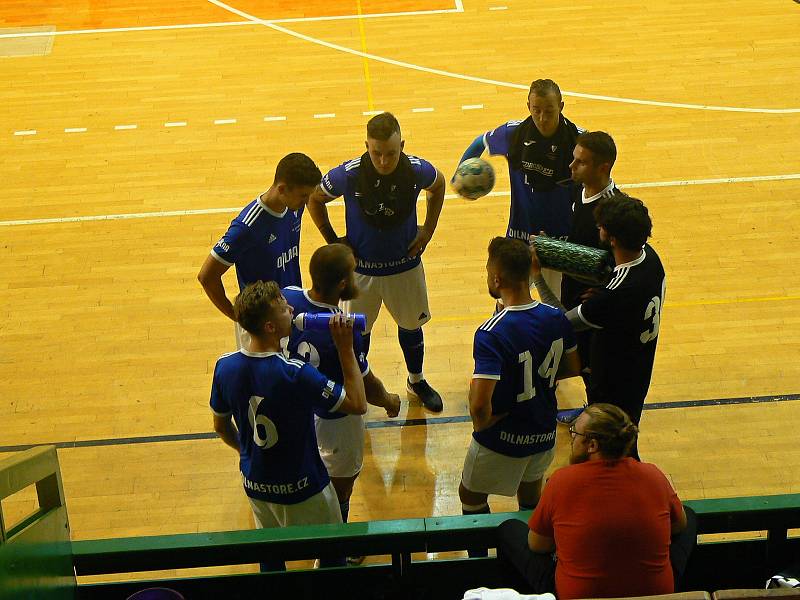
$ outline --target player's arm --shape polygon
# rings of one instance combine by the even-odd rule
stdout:
[[[580,375],[581,371],[581,364],[579,354],[576,346],[570,351],[565,352],[560,362],[556,377],[557,380],[568,378]]]
[[[232,416],[229,414],[224,416],[213,414],[213,425],[215,431],[227,446],[228,445],[238,453],[240,452],[238,437],[238,431],[232,420]]]
[[[471,381],[468,399],[469,401],[469,410],[473,425],[474,431],[478,432],[490,427],[507,415],[507,413],[496,415],[492,415],[492,404],[491,400],[497,381],[496,379],[490,379],[474,377]]]
[[[538,293],[541,299],[544,303],[559,309],[563,312],[575,331],[582,331],[591,328],[580,316],[578,307],[568,310],[566,309],[555,294],[550,288],[542,275],[541,266],[534,246],[531,240],[529,247],[531,254],[531,278]]]
[[[465,151],[458,163],[459,165],[469,158],[477,158],[481,156],[486,147],[484,141],[484,133],[475,138]],[[451,178],[451,184],[455,179],[455,172]]]
[[[433,183],[426,189],[426,218],[424,224],[418,228],[418,234],[408,247],[408,256],[413,257],[422,254],[430,241],[436,229],[443,206],[446,188],[445,180],[443,175],[437,168],[435,171],[436,175]]]
[[[364,379],[353,349],[353,329],[352,324],[344,314],[337,314],[330,319],[330,331],[338,353],[344,381],[345,398],[336,410],[349,414],[365,414],[367,410],[366,394],[364,384]]]
[[[314,190],[310,196],[307,207],[314,223],[327,243],[333,243],[341,240],[337,235],[331,223],[326,205],[329,201],[335,199],[325,191],[320,184]]]
[[[535,553],[545,554],[549,554],[555,551],[556,547],[554,538],[543,536],[530,529],[528,533],[528,546],[531,551]]]
[[[235,321],[234,316],[233,305],[227,297],[222,279],[223,274],[231,267],[216,259],[211,253],[206,258],[199,272],[197,277],[206,294],[215,306],[226,316]]]
[[[371,405],[380,407],[386,410],[387,416],[391,418],[395,417],[399,414],[400,406],[400,399],[398,394],[389,393],[380,379],[376,377],[371,369],[363,378],[367,403]]]

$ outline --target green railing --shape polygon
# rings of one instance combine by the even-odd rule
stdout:
[[[10,486],[4,472],[9,460],[0,464],[0,492],[41,483],[40,509],[4,535],[0,553],[0,598],[32,597],[30,589],[65,590],[65,581],[73,587],[63,566],[67,560],[77,575],[108,575],[111,579],[115,574],[256,563],[270,559],[301,560],[327,556],[360,555],[387,557],[379,564],[343,568],[264,573],[181,577],[73,585],[78,598],[121,598],[145,587],[161,585],[179,590],[188,598],[217,598],[261,596],[267,588],[273,597],[421,597],[440,598],[457,597],[470,587],[507,585],[510,573],[496,558],[468,559],[459,551],[478,546],[495,547],[497,526],[507,518],[528,519],[529,512],[466,516],[457,516],[300,527],[80,541],[64,544],[64,534],[68,529],[55,452],[53,448],[32,450],[12,457],[17,473],[26,460],[46,461]],[[699,534],[752,533],[727,540],[701,540],[687,569],[687,588],[711,590],[762,585],[765,579],[800,555],[800,540],[789,537],[789,530],[800,528],[800,495],[771,496],[687,501],[697,514]],[[427,560],[420,554],[456,552],[455,558]],[[70,597],[40,593],[41,598]]]

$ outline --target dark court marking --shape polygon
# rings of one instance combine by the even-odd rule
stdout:
[[[17,452],[44,445],[54,445],[59,449],[68,449],[90,447],[185,441],[214,439],[218,437],[214,432],[193,433],[87,440],[64,442],[52,442],[48,444],[36,444],[0,446],[0,452]],[[644,405],[644,410],[657,410],[700,407],[783,402],[800,400],[800,394],[789,394],[787,395],[762,396],[686,401],[651,403]],[[467,415],[452,416],[397,420],[375,421],[365,423],[367,429],[374,429],[436,425],[471,422],[471,418]]]

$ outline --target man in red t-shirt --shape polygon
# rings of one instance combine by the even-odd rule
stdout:
[[[627,455],[639,432],[625,412],[611,404],[597,403],[589,406],[569,430],[572,435],[570,465],[555,472],[545,486],[541,499],[529,521],[529,530],[521,521],[511,520],[501,524],[498,554],[512,563],[537,593],[555,592],[560,599],[640,596],[673,593],[696,540],[696,521],[690,509],[685,509],[663,473],[651,464],[638,462]]]

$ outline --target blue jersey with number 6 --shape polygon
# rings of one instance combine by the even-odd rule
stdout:
[[[279,504],[297,504],[317,494],[330,482],[329,477],[318,451],[313,415],[313,408],[334,412],[346,397],[342,386],[327,378],[309,364],[285,358],[282,354],[274,352],[256,353],[241,350],[223,356],[216,362],[210,402],[213,413],[220,417],[232,415],[239,432],[240,469],[246,494],[253,498]]]
[[[485,322],[475,333],[473,353],[475,362],[474,379],[492,379],[497,381],[491,400],[493,415],[508,414],[491,427],[473,434],[474,439],[483,446],[507,456],[524,457],[551,449],[555,443],[556,416],[557,408],[555,389],[556,374],[564,353],[576,352],[576,344],[572,328],[563,313],[553,307],[534,301],[530,304],[507,307]]]

